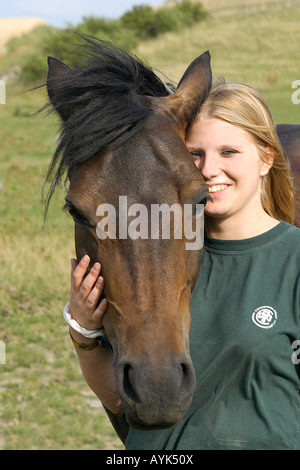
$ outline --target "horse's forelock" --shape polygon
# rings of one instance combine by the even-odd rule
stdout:
[[[151,112],[139,98],[141,96],[166,96],[171,93],[152,69],[133,56],[112,43],[89,37],[82,36],[86,42],[84,46],[89,58],[80,66],[72,69],[53,84],[57,89],[55,108],[61,115],[69,115],[67,119],[63,120],[59,143],[49,167],[46,182],[50,182],[50,188],[46,200],[46,211],[56,186],[61,183],[64,174],[70,170],[74,165],[79,165],[85,162],[96,154],[113,145],[121,145],[131,137],[140,129]]]

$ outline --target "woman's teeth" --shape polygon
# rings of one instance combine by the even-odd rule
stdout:
[[[209,193],[212,193],[220,191],[225,189],[229,186],[227,185],[215,185],[208,188],[209,189]]]

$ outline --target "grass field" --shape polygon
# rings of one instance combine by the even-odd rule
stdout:
[[[291,100],[292,90],[291,86],[293,81],[300,79],[300,31],[299,27],[300,17],[300,5],[296,8],[262,15],[242,16],[224,19],[211,19],[187,29],[179,35],[168,33],[162,38],[141,44],[137,50],[138,55],[145,58],[149,63],[166,73],[171,80],[178,81],[188,64],[205,50],[209,49],[212,56],[212,67],[215,78],[222,76],[229,81],[247,83],[258,89],[265,97],[276,122],[296,123],[300,122],[300,106],[293,105]],[[213,7],[217,2],[212,2]]]
[[[61,312],[68,298],[69,284],[69,260],[74,254],[72,221],[61,211],[65,191],[58,190],[52,201],[46,223],[43,227],[43,208],[41,202],[41,190],[49,162],[54,150],[58,126],[55,116],[28,116],[43,106],[46,98],[44,89],[23,93],[24,85],[7,85],[6,105],[0,105],[0,292],[0,339],[6,344],[6,365],[0,365],[0,449],[123,449],[115,435],[101,406],[83,381]],[[208,48],[211,52],[213,72],[216,77],[222,75],[228,80],[248,83],[260,90],[266,98],[277,122],[300,123],[300,107],[291,103],[292,81],[300,79],[300,59],[299,42],[300,7],[276,13],[223,20],[211,19],[179,34],[167,34],[155,40],[141,44],[135,52],[153,66],[164,72],[176,82],[192,60]],[[0,57],[1,71],[7,71],[21,64],[27,53],[33,49],[38,54],[44,31],[40,28],[29,36],[19,39],[11,54]]]
[[[105,413],[82,379],[61,312],[68,295],[69,259],[74,255],[72,222],[61,212],[62,198],[54,198],[45,227],[43,225],[43,209],[41,203],[41,189],[49,160],[54,148],[56,125],[53,118],[28,118],[23,115],[40,108],[45,98],[39,94],[13,96],[8,93],[6,106],[1,105],[1,161],[0,178],[2,185],[0,196],[0,257],[1,261],[0,276],[0,338],[6,344],[6,365],[0,365],[0,449],[94,449],[120,448],[120,444],[109,425]]]

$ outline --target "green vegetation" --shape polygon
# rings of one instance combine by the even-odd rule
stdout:
[[[48,27],[38,28],[38,32],[41,36],[42,41],[38,42],[39,54],[34,49],[29,54],[22,68],[21,78],[26,84],[41,80],[46,74],[46,63],[40,58],[46,55],[59,56],[62,61],[66,61],[71,66],[77,64],[82,54],[76,45],[81,39],[76,36],[70,44],[71,33],[86,34],[106,40],[112,40],[127,50],[131,50],[138,45],[140,41],[154,38],[164,33],[174,31],[178,32],[184,28],[188,27],[205,19],[208,14],[201,3],[194,3],[189,0],[183,0],[173,5],[154,9],[147,5],[136,6],[130,11],[126,12],[119,20],[111,20],[103,18],[84,17],[82,22],[77,26],[70,26],[62,30]],[[8,52],[12,54],[20,41],[12,40],[8,47]],[[35,42],[35,35],[32,42]]]
[[[104,411],[83,380],[61,311],[69,296],[69,259],[74,256],[73,226],[69,217],[61,211],[64,201],[64,189],[58,190],[52,200],[46,224],[43,227],[43,208],[41,202],[41,191],[48,165],[55,148],[59,125],[56,116],[41,114],[31,117],[47,100],[44,88],[23,92],[34,84],[41,64],[45,71],[38,81],[46,81],[46,55],[53,55],[71,65],[79,54],[73,44],[81,41],[67,30],[58,30],[61,43],[56,39],[57,29],[44,26],[10,42],[7,54],[1,57],[1,72],[28,69],[24,78],[21,71],[19,83],[7,84],[6,105],[0,105],[0,260],[0,339],[6,344],[6,365],[0,365],[0,449],[115,449],[123,447],[111,427]],[[153,38],[136,42],[133,51],[154,67],[166,73],[171,80],[178,81],[191,61],[207,49],[211,51],[213,72],[216,77],[225,76],[228,80],[248,83],[260,90],[266,98],[277,122],[300,122],[300,107],[291,103],[291,83],[300,78],[299,63],[299,35],[300,7],[257,16],[233,18],[227,20],[210,18],[174,32],[170,31]],[[98,20],[89,18],[83,24],[90,22],[89,34],[97,34]],[[110,38],[112,33],[107,29],[105,39]],[[52,40],[52,50],[47,49]]]
[[[188,64],[205,50],[210,50],[212,58],[212,69],[215,78],[224,77],[227,81],[238,82],[249,84],[261,92],[265,98],[273,114],[275,122],[300,123],[300,106],[294,105],[291,100],[293,81],[300,79],[299,60],[299,37],[300,5],[294,8],[256,15],[216,19],[212,16],[204,22],[192,26],[178,33],[168,33],[153,40],[140,43],[134,52],[140,57],[146,60],[157,69],[166,74],[170,80],[177,82]],[[211,7],[216,8],[216,0]]]
[[[201,3],[194,3],[189,0],[182,0],[182,1],[171,6],[162,7],[156,10],[148,6],[136,6],[130,11],[124,14],[121,19],[121,24],[122,28],[128,29],[134,32],[137,38],[142,40],[158,37],[160,34],[168,32],[178,32],[184,28],[188,27],[203,20],[207,17],[208,13],[203,7]]]

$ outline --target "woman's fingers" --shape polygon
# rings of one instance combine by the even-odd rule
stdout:
[[[79,263],[74,259],[71,260],[71,288],[79,289],[81,285],[88,267],[89,265],[90,259],[88,255],[85,255],[80,261]]]
[[[102,317],[107,308],[108,302],[106,298],[102,299],[99,305],[95,311],[93,315],[93,318],[96,320],[102,320]]]
[[[71,288],[77,290],[81,290],[85,299],[89,295],[91,291],[99,276],[101,269],[100,263],[96,262],[92,267],[89,273],[85,275],[89,265],[90,259],[87,254],[78,264],[76,259],[71,259]]]
[[[90,261],[90,259],[87,255],[78,263],[76,259],[71,259],[71,286],[70,309],[71,314],[80,324],[88,329],[93,329],[101,327],[102,323],[102,317],[107,307],[107,300],[103,298],[99,304],[99,302],[104,286],[104,280],[102,276],[100,276],[101,268],[100,263],[96,262],[92,267],[87,275],[86,274]]]
[[[85,278],[82,283],[81,288],[81,292],[83,293],[84,297],[87,297],[90,293],[94,286],[100,274],[101,268],[101,267],[100,263],[96,262],[92,267],[89,273]]]
[[[90,307],[91,308],[96,306],[101,296],[103,289],[104,284],[104,280],[102,276],[99,276],[94,286],[90,292],[86,300],[88,307]]]
[[[78,264],[77,259],[73,258],[71,258],[71,275],[72,275],[76,268]]]

